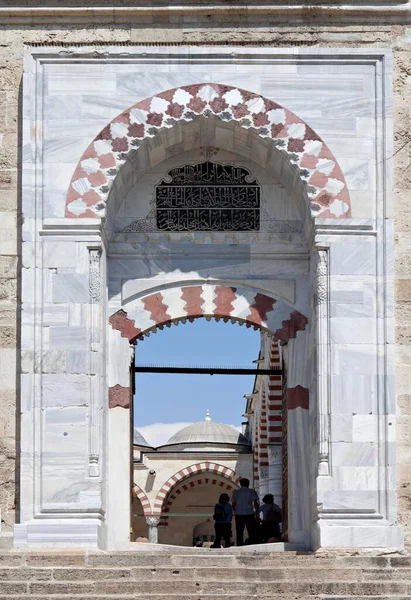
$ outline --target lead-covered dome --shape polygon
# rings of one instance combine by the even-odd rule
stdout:
[[[219,422],[213,422],[207,414],[206,420],[194,423],[183,428],[173,435],[164,446],[174,446],[185,447],[184,449],[188,450],[187,446],[208,445],[206,447],[215,446],[219,449],[223,446],[237,446],[250,447],[250,442],[246,437],[233,427]]]
[[[149,444],[148,443],[144,437],[138,429],[134,428],[134,433],[133,444],[136,446],[151,448],[151,445]]]

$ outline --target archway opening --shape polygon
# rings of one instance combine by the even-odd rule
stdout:
[[[307,195],[310,191],[289,156],[254,127],[248,129],[234,119],[228,122],[209,113],[195,115],[138,142],[125,161],[120,157],[119,170],[109,191],[106,231],[108,240],[110,328],[112,355],[110,370],[109,404],[113,417],[113,439],[117,439],[121,417],[117,408],[133,409],[129,378],[123,367],[130,362],[130,343],[144,350],[147,336],[182,322],[216,320],[227,322],[227,328],[239,323],[258,330],[259,346],[252,358],[268,368],[272,367],[271,344],[285,343],[305,331],[308,320],[304,315],[310,314],[308,240],[312,232],[313,221]],[[283,452],[282,443],[282,394],[277,398],[278,382],[254,373],[253,379],[238,395],[251,394],[238,413],[245,414],[250,463],[243,473],[259,491],[260,497],[271,491],[281,505]],[[151,541],[161,539],[161,522],[165,496],[179,479],[178,473],[197,464],[209,462],[236,472],[236,467],[209,455],[196,456],[187,464],[176,463],[165,482],[160,483],[158,455],[162,454],[176,461],[177,450],[188,460],[187,448],[146,439],[130,449],[132,459],[131,484],[137,484],[149,497],[149,505],[144,511]],[[209,406],[205,405],[188,419],[180,416],[180,423],[201,423]],[[294,528],[298,528],[297,538],[306,540],[309,526],[305,515]],[[241,420],[226,417],[222,425],[239,427]],[[144,470],[150,460],[157,460],[157,466]],[[236,448],[237,455],[243,460],[246,453]],[[276,370],[282,370],[278,351]],[[137,429],[150,424],[136,421]],[[221,421],[217,413],[212,411],[211,418]],[[305,416],[304,430],[308,427]]]
[[[136,393],[133,405],[134,444],[132,485],[145,490],[150,499],[143,514],[157,532],[148,539],[171,544],[184,543],[190,545],[193,541],[192,528],[212,519],[213,507],[210,500],[197,512],[187,508],[197,505],[192,491],[198,484],[198,479],[188,484],[180,491],[174,492],[181,480],[201,472],[209,473],[210,464],[216,464],[215,473],[229,472],[236,488],[241,477],[247,478],[261,499],[267,494],[273,494],[275,503],[282,508],[287,523],[289,485],[287,467],[288,448],[286,435],[288,392],[283,386],[281,341],[286,344],[292,336],[304,331],[306,320],[301,314],[300,324],[292,319],[273,335],[263,331],[251,331],[259,327],[250,323],[243,329],[229,323],[193,316],[184,328],[177,320],[178,326],[142,342],[143,336],[139,336],[136,352],[146,359],[156,357],[161,361],[172,355],[175,363],[179,353],[175,341],[180,336],[166,336],[179,331],[185,334],[178,342],[183,345],[182,359],[209,360],[210,353],[221,357],[231,353],[232,360],[242,356],[238,335],[234,337],[234,347],[228,331],[243,331],[245,346],[253,375],[248,378],[246,393],[238,393],[239,388],[230,391],[234,377],[229,377],[225,388],[217,389],[217,400],[213,409],[218,411],[218,405],[228,401],[231,391],[236,410],[221,409],[222,414],[234,416],[230,419],[217,419],[235,422],[235,413],[243,419],[241,426],[230,426],[226,423],[212,422],[208,414],[205,421],[189,422],[174,421],[189,408],[192,415],[204,414],[210,403],[207,393],[202,396],[199,384],[192,380],[187,396],[179,407],[182,394],[181,385],[173,386],[168,373],[168,382],[160,385],[148,403],[156,419],[161,414],[171,422],[140,425],[144,416],[144,394],[150,390],[151,384],[139,387],[140,373],[135,386]],[[182,494],[179,511],[170,511],[170,502]],[[209,332],[212,343],[205,344],[199,332]],[[214,493],[214,504],[218,501],[221,490],[217,488]],[[250,346],[251,335],[255,335],[254,348]],[[190,338],[195,340],[195,344],[185,346]],[[283,540],[287,542],[288,528],[284,532]],[[225,337],[226,349],[221,341],[221,333]],[[157,372],[151,385],[157,386]],[[163,393],[166,397],[162,403],[158,401]],[[220,329],[220,343],[215,329]],[[194,353],[200,348],[200,355]],[[208,354],[203,351],[208,346]],[[165,438],[172,432],[170,439]]]
[[[179,479],[162,500],[157,538],[160,543],[177,545],[208,544],[214,540],[214,506],[223,492],[228,493],[230,498],[237,485],[231,478],[225,478],[206,469],[203,474],[180,481],[178,474],[182,474],[195,463],[218,463],[220,469],[228,469],[250,479],[253,486],[253,458],[252,441],[243,434],[250,435],[248,420],[244,417],[245,403],[244,395],[253,389],[256,370],[254,361],[260,355],[261,333],[250,327],[215,319],[195,318],[185,324],[178,322],[174,326],[137,342],[135,353],[135,364],[140,363],[180,367],[193,366],[194,372],[136,373],[133,409],[134,417],[134,483],[146,489],[154,502],[168,479]],[[208,367],[249,368],[250,375],[199,374],[194,371]],[[203,534],[194,535],[193,530],[202,523]]]

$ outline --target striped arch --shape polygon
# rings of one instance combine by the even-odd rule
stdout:
[[[221,492],[230,493],[239,486],[234,482],[229,483],[215,478],[203,477],[205,478],[191,479],[185,483],[179,484],[171,489],[170,493],[166,497],[163,506],[162,516],[160,522],[160,526],[168,526],[168,518],[167,513],[169,513],[174,500],[183,493],[195,487],[212,484],[219,487]]]
[[[143,509],[144,516],[146,516],[151,515],[152,511],[151,508],[151,504],[146,494],[140,487],[135,484],[134,484],[132,488],[132,493],[133,497],[137,497],[139,499]]]
[[[268,375],[268,402],[267,407],[268,429],[268,443],[282,443],[282,437],[282,375]],[[270,352],[270,366],[274,369],[281,369],[282,366],[279,343],[275,338],[272,342]]]
[[[229,480],[236,486],[237,486],[241,477],[229,468],[219,464],[206,461],[202,463],[198,463],[190,466],[179,471],[175,474],[163,485],[158,493],[154,503],[154,507],[153,514],[157,515],[161,515],[166,505],[169,494],[181,482],[186,479],[191,478],[195,475],[205,473],[214,474]]]
[[[180,285],[149,294],[129,303],[127,312],[121,309],[108,318],[112,329],[120,331],[122,337],[126,337],[131,343],[143,339],[146,334],[180,321],[191,320],[201,317],[220,319],[227,321],[244,323],[249,327],[275,332],[280,335],[293,337],[292,331],[306,328],[307,321],[306,317],[283,302],[249,287],[241,286],[236,287],[206,283],[201,285]]]
[[[198,116],[215,116],[226,122],[231,122],[255,133],[265,139],[271,139],[276,147],[285,155],[298,173],[301,180],[306,186],[305,191],[313,217],[332,218],[346,218],[351,216],[351,207],[348,189],[340,166],[329,148],[322,139],[311,127],[289,110],[271,100],[249,91],[221,84],[202,83],[169,90],[139,102],[115,117],[94,139],[81,157],[72,177],[66,199],[65,216],[73,218],[99,218],[105,215],[106,204],[113,180],[131,152],[137,150],[146,139],[152,138],[165,129],[170,129],[179,122],[190,122]]]
[[[125,386],[125,377],[121,378],[119,374],[130,359],[130,344],[143,340],[145,336],[176,323],[190,321],[202,317],[234,322],[245,323],[247,327],[268,331],[274,334],[274,339],[285,343],[306,327],[308,320],[304,315],[284,302],[245,286],[228,286],[205,283],[201,285],[179,285],[146,295],[127,303],[127,312],[122,308],[109,317],[111,341],[117,349],[109,363],[109,371],[113,373],[109,390],[109,408],[129,408],[131,395],[129,386]]]

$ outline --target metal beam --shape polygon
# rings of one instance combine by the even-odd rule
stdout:
[[[136,365],[132,368],[135,373],[158,373],[181,374],[189,374],[230,375],[250,375],[254,376],[261,375],[282,375],[282,369],[242,368],[220,367],[186,367],[164,366],[140,365]]]

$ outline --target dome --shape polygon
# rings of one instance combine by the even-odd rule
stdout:
[[[134,435],[133,444],[137,446],[141,446],[150,448],[151,447],[145,439],[138,429],[134,428]]]
[[[246,437],[233,427],[225,424],[213,421],[207,416],[205,420],[190,425],[185,427],[172,436],[165,445],[183,445],[200,443],[232,445],[250,446],[250,442]]]

